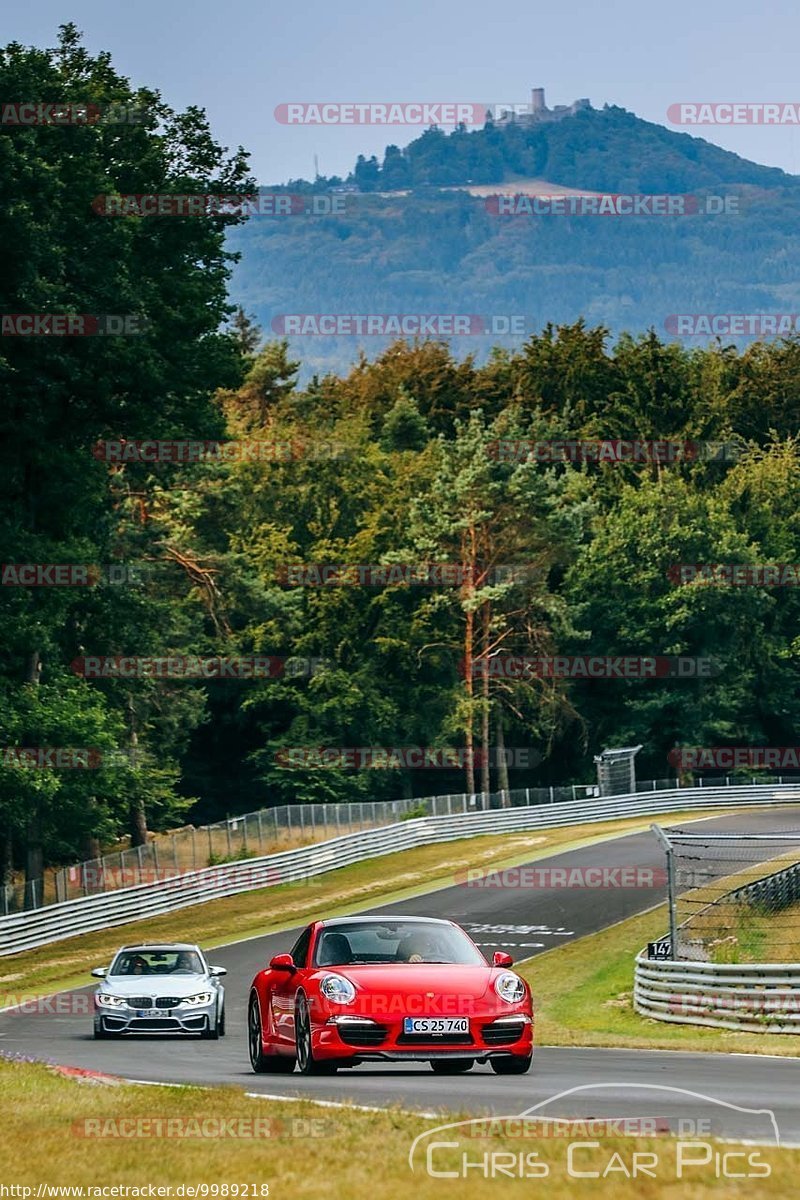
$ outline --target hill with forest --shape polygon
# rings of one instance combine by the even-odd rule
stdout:
[[[388,145],[382,160],[360,156],[349,176],[290,181],[269,189],[309,196],[320,192],[343,211],[319,215],[255,216],[231,233],[229,245],[243,256],[233,275],[233,297],[269,332],[283,332],[282,314],[459,314],[515,316],[526,334],[545,325],[585,318],[617,332],[655,330],[671,337],[670,315],[692,313],[790,313],[800,310],[800,180],[780,170],[756,164],[698,138],[646,122],[619,107],[583,110],[554,123],[492,122],[475,131],[429,129],[404,148]],[[605,193],[690,195],[697,198],[682,215],[500,214],[493,199],[469,193],[493,185],[505,193],[529,179],[544,181],[535,190],[566,188]],[[302,354],[305,374],[345,370],[363,348],[369,355],[386,347],[391,337],[313,335],[290,338],[293,351]],[[493,343],[515,349],[524,337],[474,334],[449,339],[454,353],[485,360]]]

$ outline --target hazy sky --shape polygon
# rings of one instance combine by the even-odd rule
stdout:
[[[91,51],[110,50],[117,68],[137,83],[155,86],[176,109],[194,103],[206,108],[216,140],[249,149],[254,175],[265,184],[312,176],[315,153],[322,174],[345,174],[360,153],[381,155],[388,141],[404,145],[420,133],[420,128],[282,126],[273,115],[276,104],[293,101],[526,101],[532,86],[545,86],[550,106],[587,96],[597,108],[606,102],[619,104],[646,119],[668,125],[666,109],[675,101],[800,101],[800,6],[796,0],[675,0],[665,5],[649,0],[565,0],[561,3],[490,4],[483,0],[405,0],[393,6],[377,0],[300,0],[285,3],[225,4],[215,0],[139,0],[127,5],[99,0],[36,0],[35,4],[6,6],[0,26],[0,42],[53,45],[58,24],[72,19],[84,32]],[[800,174],[800,131],[794,127],[706,126],[701,135],[752,160]]]

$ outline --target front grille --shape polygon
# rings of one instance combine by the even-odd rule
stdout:
[[[176,1007],[181,1003],[181,999],[176,997],[160,997],[155,1000],[155,1007],[162,1009],[170,1009]]]
[[[516,1023],[506,1022],[493,1022],[485,1026],[483,1030],[483,1040],[488,1045],[496,1045],[511,1044],[519,1040],[524,1035],[525,1023],[521,1021]]]
[[[127,1003],[129,1007],[139,1009],[148,1009],[155,1006],[152,997],[143,996],[135,996],[127,998]]]
[[[135,1025],[136,1030],[174,1030],[180,1027],[178,1022],[172,1019],[162,1018],[145,1018],[136,1020]]]
[[[423,1034],[415,1033],[403,1033],[397,1037],[397,1045],[470,1045],[474,1042],[470,1033],[464,1033]]]
[[[386,1040],[388,1033],[387,1027],[380,1025],[367,1025],[356,1022],[349,1024],[339,1020],[337,1027],[341,1040],[348,1045],[369,1046],[378,1046]]]

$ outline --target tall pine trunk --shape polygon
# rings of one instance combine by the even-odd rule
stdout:
[[[44,867],[41,802],[37,799],[33,805],[27,821],[25,847],[25,891],[24,905],[26,909],[36,908],[42,900]],[[39,685],[42,667],[39,650],[34,650],[29,655],[26,673],[26,683],[35,687]]]
[[[134,791],[129,811],[129,822],[131,846],[136,847],[146,845],[148,840],[148,833],[146,815],[143,798],[137,786]],[[130,724],[129,742],[132,759],[135,763],[138,743],[138,736],[136,728],[136,718],[132,698],[128,702],[128,708]]]
[[[502,712],[498,706],[496,713],[496,740],[498,784],[501,795],[501,802],[503,807],[510,807],[510,792],[508,768],[505,752],[504,732],[502,718]]]
[[[487,803],[491,788],[490,765],[490,689],[489,666],[489,651],[491,610],[488,602],[483,605],[482,616],[482,687],[481,732],[481,789],[484,797],[483,801],[484,807]]]

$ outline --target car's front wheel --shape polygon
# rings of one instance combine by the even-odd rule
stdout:
[[[474,1064],[474,1059],[440,1059],[438,1060],[431,1060],[430,1064],[434,1073],[446,1075],[465,1073],[471,1069]]]
[[[254,993],[250,999],[248,1010],[248,1043],[250,1060],[253,1071],[257,1073],[289,1073],[293,1071],[295,1064],[294,1058],[288,1056],[268,1055],[263,1052],[263,1045],[260,1009],[257,997]]]
[[[495,1058],[490,1059],[491,1067],[496,1074],[505,1075],[514,1075],[523,1074],[529,1071],[532,1063],[532,1055],[524,1057],[514,1056]]]
[[[220,1015],[216,1013],[212,1025],[210,1017],[208,1027],[200,1032],[201,1039],[208,1040],[217,1040],[220,1036]]]
[[[310,1016],[306,999],[301,995],[297,1000],[295,1012],[295,1033],[297,1064],[301,1073],[308,1075],[333,1074],[337,1069],[337,1063],[328,1061],[319,1061],[314,1058],[312,1041]]]

